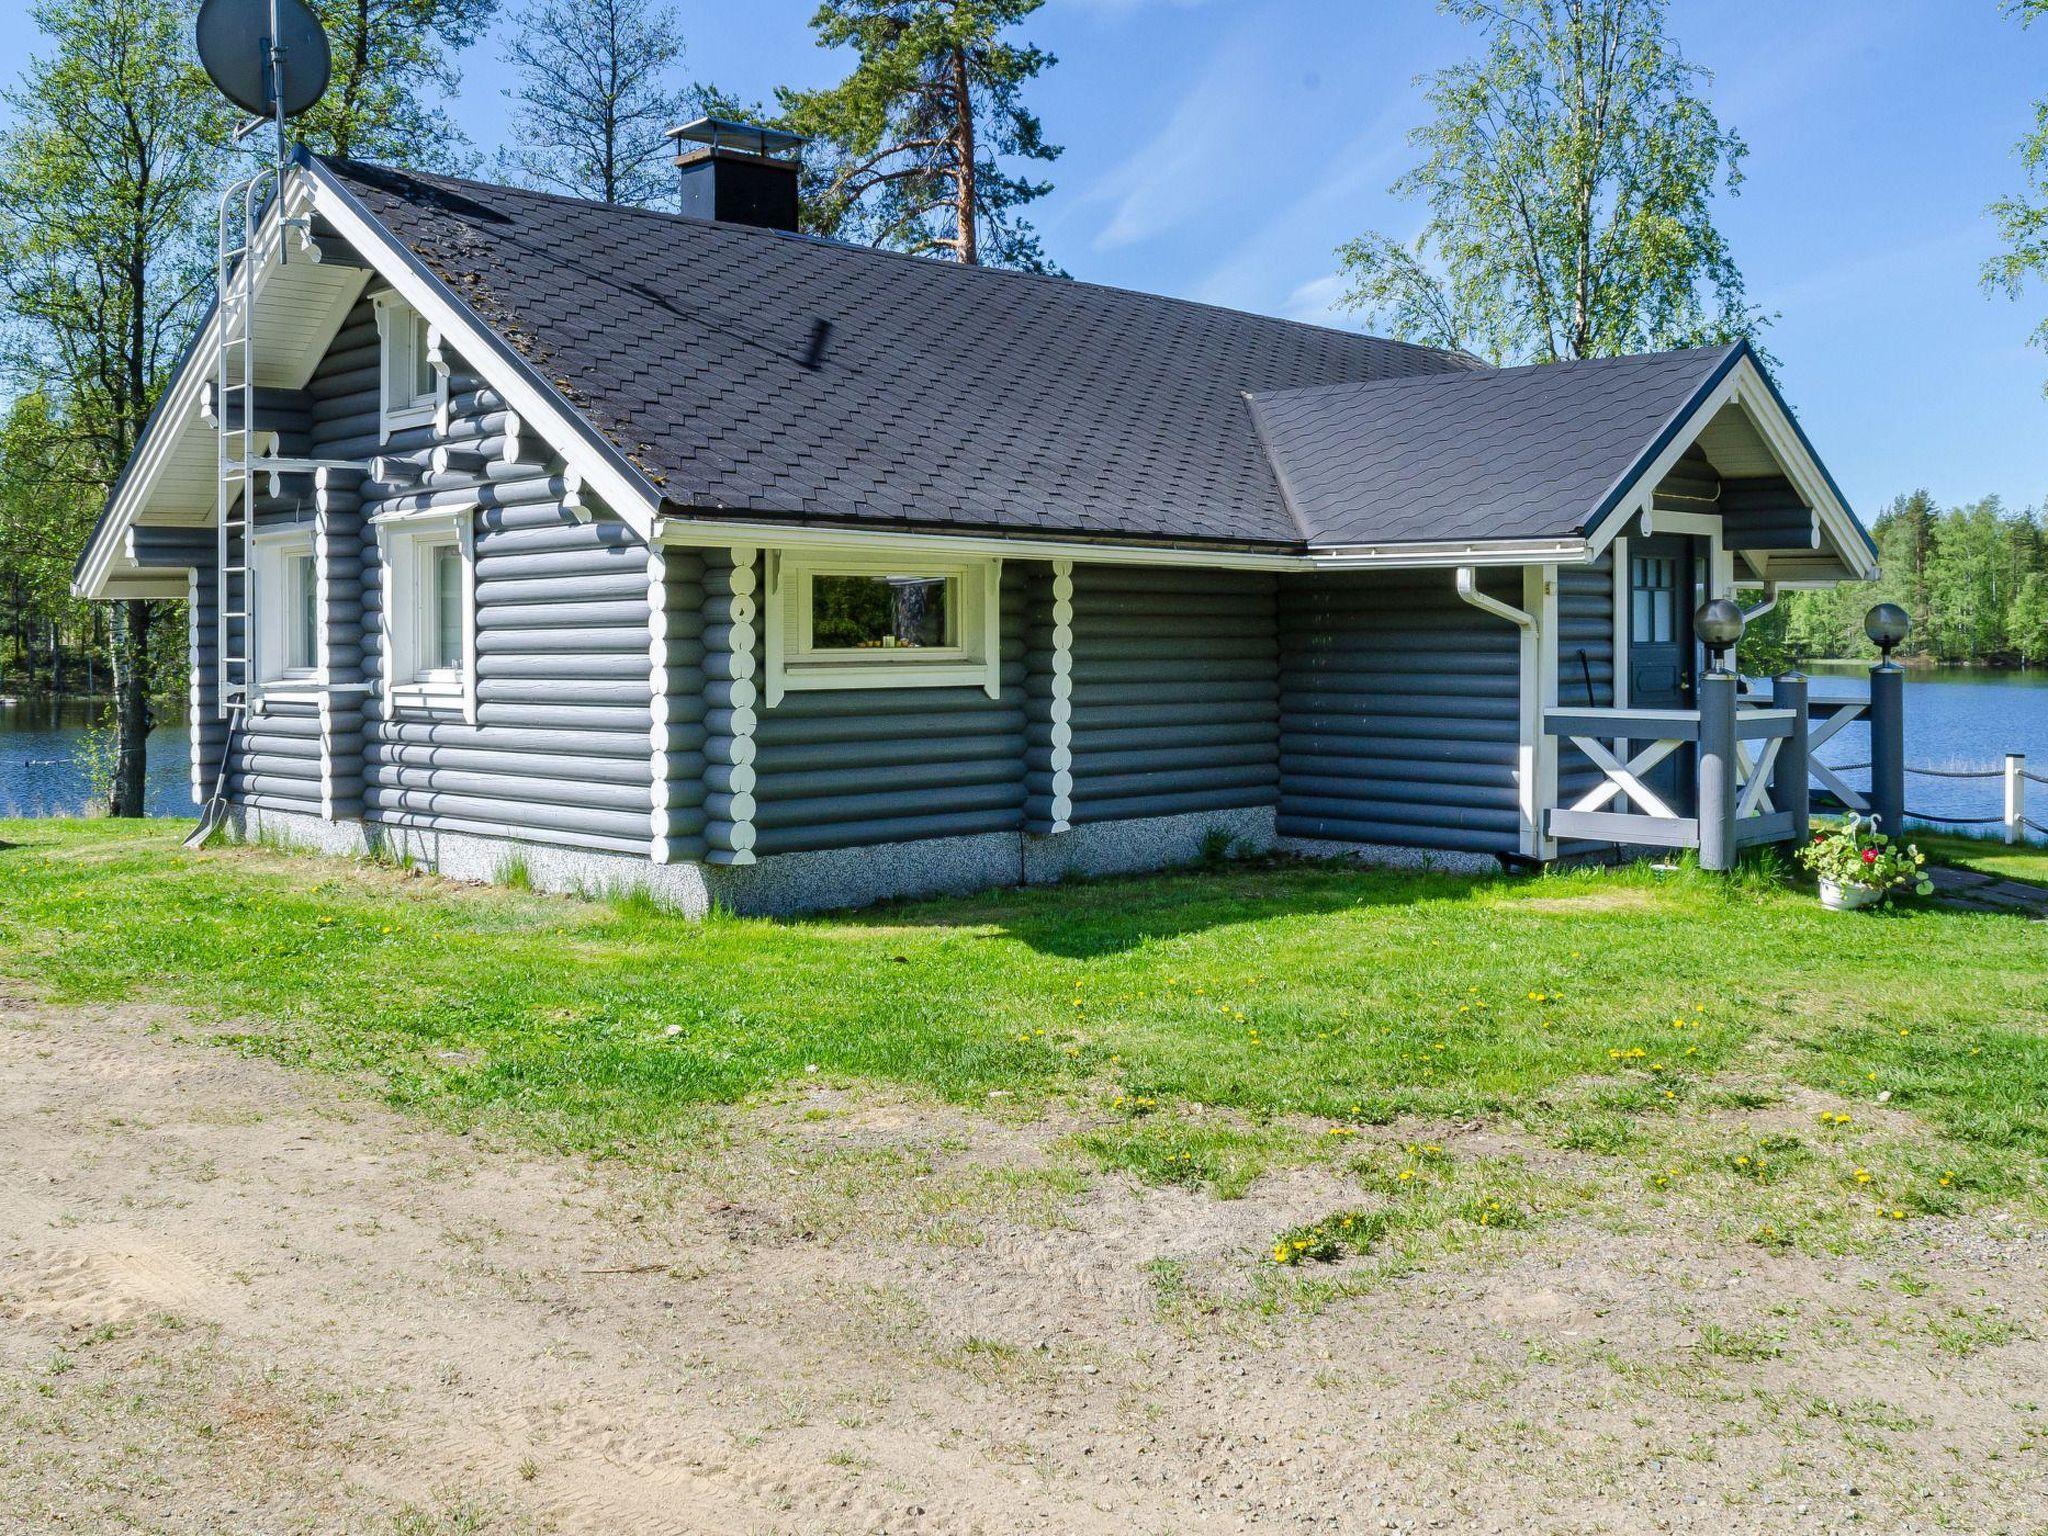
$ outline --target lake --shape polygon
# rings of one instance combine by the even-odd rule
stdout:
[[[1906,687],[1907,762],[1916,767],[1998,769],[2006,751],[2024,752],[2034,772],[2048,773],[2048,671],[2013,672],[1972,669],[1920,669],[1909,672]],[[68,816],[84,811],[93,797],[76,755],[87,724],[105,706],[77,701],[0,704],[0,816]],[[181,714],[157,729],[150,738],[149,809],[151,815],[190,817],[196,814],[189,795],[187,728]],[[1933,815],[1998,817],[2003,803],[2000,780],[1950,780],[1908,775],[1908,808]],[[1817,663],[1811,668],[1816,696],[1864,695],[1868,668],[1861,665]],[[1831,764],[1868,762],[1868,727],[1859,720],[1828,744],[1821,756]],[[2048,785],[2031,785],[2032,819],[2048,825]],[[1867,771],[1844,774],[1858,788],[1868,787]]]
[[[17,703],[0,702],[0,817],[66,816],[84,813],[93,801],[89,780],[79,761],[80,746],[90,722],[105,715],[109,706],[100,700],[24,701]],[[189,735],[181,709],[151,734],[148,745],[148,810],[150,815],[196,817],[189,790]]]
[[[2010,671],[1964,668],[1910,669],[1905,686],[1905,759],[1910,768],[2001,770],[2006,752],[2024,753],[2031,772],[2048,775],[2048,671]],[[2003,789],[2001,778],[1955,780],[1908,772],[1906,802],[1909,813],[1947,817],[1988,817],[1995,824],[2002,815]],[[1813,697],[1867,697],[1867,665],[1815,663],[1810,666]],[[1870,755],[1867,723],[1858,719],[1825,746],[1820,755],[1828,764],[1868,763]],[[2048,785],[2029,785],[2029,819],[2048,825]],[[1867,791],[1870,774],[1860,770],[1843,774],[1846,783]],[[1974,829],[1995,832],[1995,825]]]

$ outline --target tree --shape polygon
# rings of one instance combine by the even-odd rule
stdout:
[[[1981,276],[1987,289],[2001,290],[2018,300],[2032,279],[2048,277],[2048,95],[2035,103],[2033,128],[2015,145],[2027,191],[1994,202],[1989,209],[2006,249],[1985,263]],[[2048,15],[2048,0],[2007,0],[2006,11],[2026,26]],[[2037,346],[2048,347],[2048,318],[2033,330],[2030,339]]]
[[[651,7],[649,0],[531,0],[515,19],[517,30],[503,56],[518,74],[518,84],[504,93],[522,109],[518,130],[524,142],[501,157],[510,177],[523,183],[607,202],[643,206],[674,193],[673,175],[662,162],[663,133],[684,119],[692,93],[670,86],[667,77],[684,52],[674,12]]]
[[[1057,60],[1038,47],[1004,40],[1004,32],[1038,10],[1044,0],[825,0],[811,22],[823,47],[852,46],[859,62],[847,78],[829,89],[778,92],[783,124],[816,144],[807,178],[807,221],[823,233],[919,253],[940,253],[965,265],[996,265],[1041,272],[1051,270],[1034,229],[1014,212],[1048,193],[1051,183],[1010,175],[1002,167],[1003,158],[1052,162],[1062,151],[1045,140],[1040,122],[1022,103],[1023,87]]]
[[[496,0],[312,0],[328,34],[334,64],[332,82],[319,104],[294,122],[293,131],[309,147],[323,154],[372,160],[425,170],[455,171],[465,168],[467,141],[436,102],[452,97],[461,80],[452,55],[476,40],[495,12]]]
[[[1746,145],[1722,125],[1697,89],[1710,78],[1665,35],[1665,0],[1440,0],[1445,10],[1485,30],[1484,54],[1432,76],[1426,93],[1435,117],[1410,136],[1426,158],[1393,185],[1397,195],[1425,200],[1430,217],[1411,247],[1374,232],[1345,245],[1338,254],[1353,283],[1346,302],[1401,337],[1475,352],[1495,362],[1543,362],[1721,342],[1757,334],[1768,321],[1746,298],[1743,279],[1711,211],[1716,192],[1738,193]]]
[[[14,396],[0,425],[0,573],[4,573],[7,631],[12,660],[27,687],[34,689],[38,661],[48,659],[51,692],[61,689],[63,650],[55,639],[65,631],[89,637],[95,627],[91,606],[70,596],[70,574],[96,508],[87,477],[78,472],[72,438],[47,390],[33,387]]]
[[[211,274],[211,246],[198,241],[229,125],[227,110],[188,52],[189,17],[176,0],[45,0],[32,12],[53,50],[30,63],[19,86],[4,95],[13,119],[0,141],[0,276],[14,319],[5,358],[17,388],[46,385],[54,428],[53,495],[88,490],[102,500],[128,459],[198,308]],[[108,809],[115,815],[142,815],[154,603],[126,599],[114,611],[114,663],[119,756]]]

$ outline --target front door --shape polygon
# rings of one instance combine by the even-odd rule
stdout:
[[[1693,565],[1690,539],[1675,535],[1633,538],[1629,544],[1630,582],[1629,705],[1635,708],[1692,708],[1694,704]]]
[[[1694,709],[1695,644],[1692,625],[1695,574],[1692,541],[1683,535],[1660,535],[1629,540],[1629,706],[1636,709]],[[1692,752],[1682,748],[1649,772],[1645,782],[1684,815],[1691,798]]]

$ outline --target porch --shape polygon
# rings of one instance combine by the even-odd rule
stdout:
[[[1636,848],[1696,850],[1703,868],[1729,870],[1743,849],[1806,840],[1817,789],[1823,804],[1877,817],[1882,828],[1895,829],[1904,823],[1902,672],[1888,663],[1872,668],[1869,699],[1812,699],[1808,679],[1796,673],[1771,680],[1767,694],[1743,694],[1739,678],[1728,672],[1712,672],[1698,680],[1699,708],[1550,708],[1542,718],[1546,750],[1598,773],[1592,788],[1546,811],[1542,828],[1550,844],[1591,843]],[[1845,783],[1838,771],[1819,761],[1817,751],[1855,719],[1868,716],[1872,746],[1872,788],[1866,795]]]

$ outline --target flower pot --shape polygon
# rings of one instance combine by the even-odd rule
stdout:
[[[1845,885],[1823,878],[1819,883],[1819,892],[1822,905],[1831,910],[1855,910],[1873,905],[1881,901],[1885,893],[1874,886]]]

